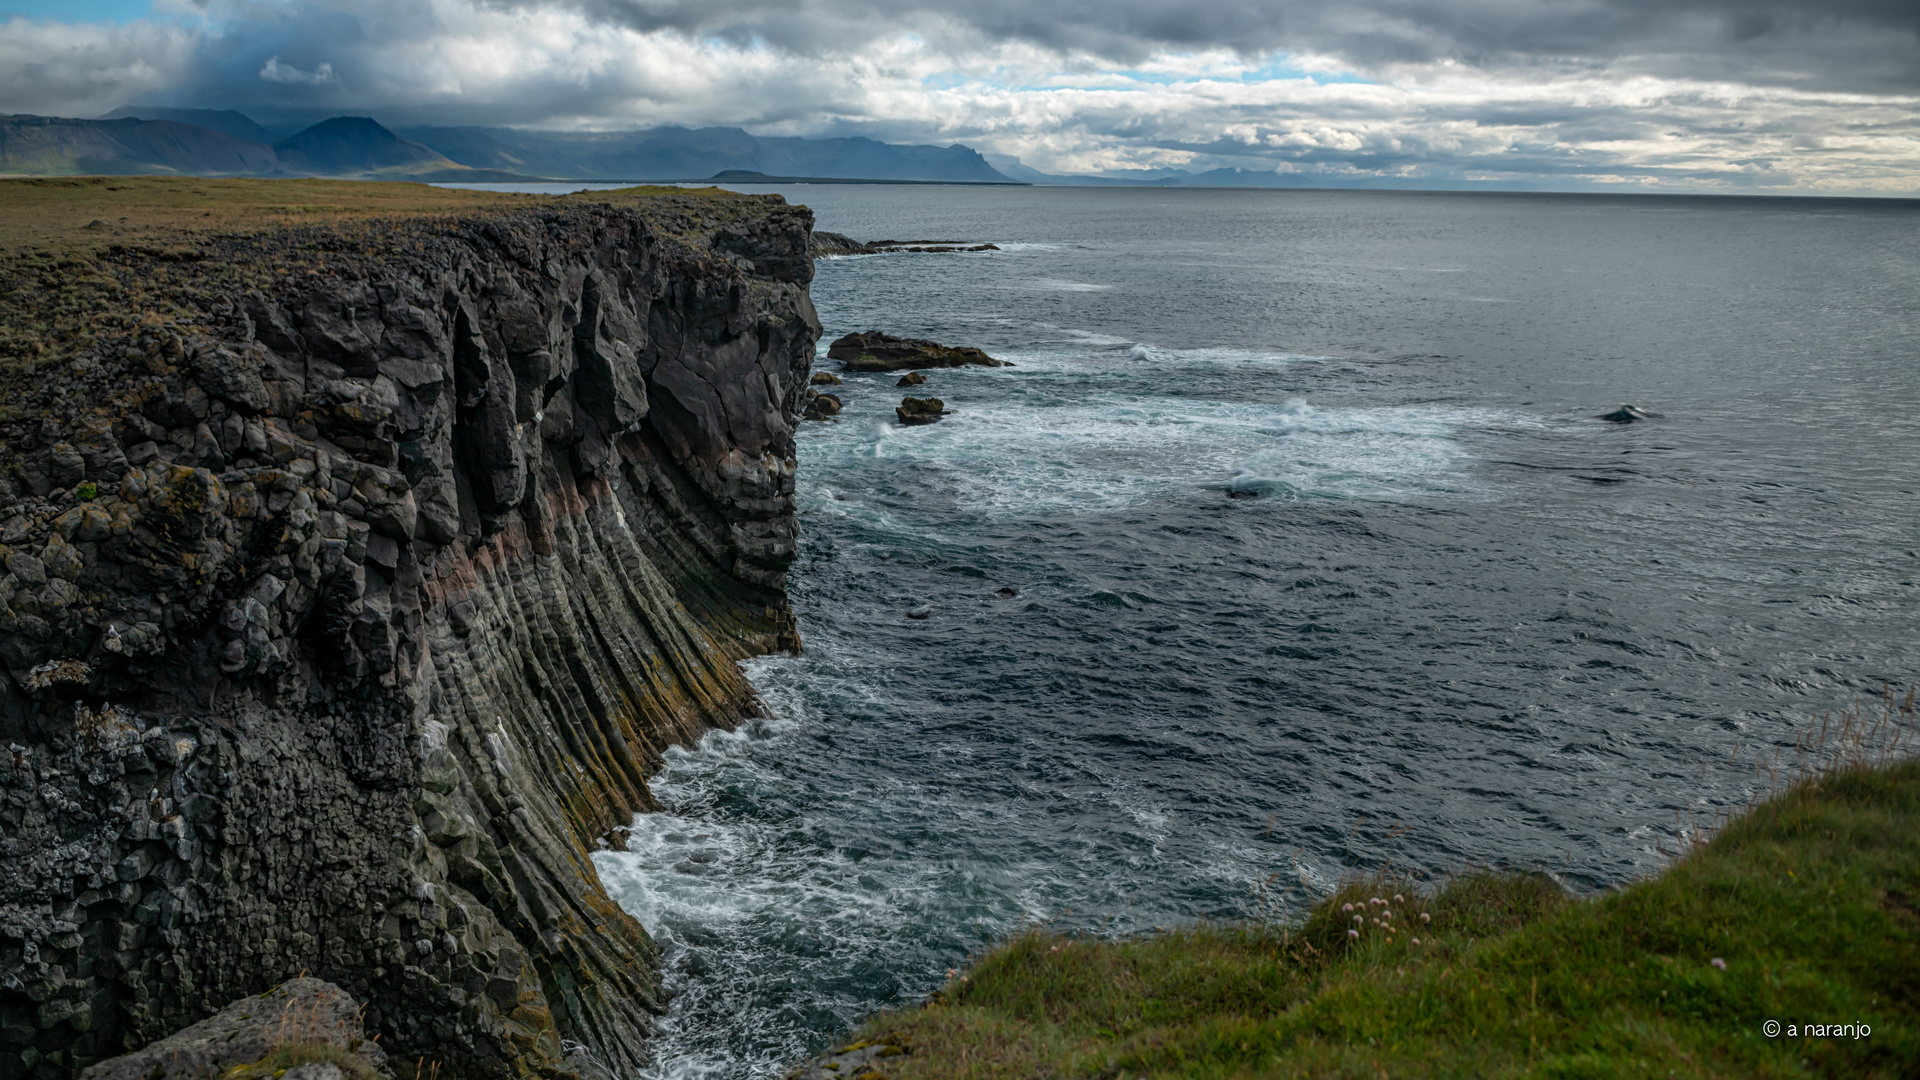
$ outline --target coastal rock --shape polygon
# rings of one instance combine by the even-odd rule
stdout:
[[[366,1072],[384,1072],[385,1056],[378,1044],[365,1038],[360,1004],[337,986],[319,979],[302,977],[233,1002],[213,1016],[135,1051],[91,1066],[83,1071],[79,1080],[199,1080],[265,1059],[276,1050],[325,1048],[338,1051]],[[330,1063],[295,1065],[282,1080],[301,1069],[342,1076],[338,1067]]]
[[[878,331],[850,333],[834,341],[828,351],[828,358],[843,362],[845,370],[859,372],[895,371],[920,368],[948,368],[972,365],[990,367],[1012,366],[1008,362],[996,359],[976,348],[944,346],[930,340],[895,337]]]
[[[846,255],[868,254],[867,245],[842,234],[817,229],[810,235],[810,246],[812,254],[816,257],[826,257]]]
[[[823,371],[814,372],[809,381],[811,385],[818,386],[835,385],[833,386],[843,385],[843,380],[831,372]]]
[[[937,398],[916,398],[908,396],[903,398],[900,406],[896,408],[896,415],[901,424],[911,426],[926,425],[934,423],[947,413],[943,402]]]
[[[899,379],[895,385],[899,387],[904,387],[924,384],[927,380],[925,376],[916,371],[910,371]]]
[[[856,1042],[824,1053],[787,1072],[783,1080],[849,1080],[858,1076],[870,1080],[884,1080],[884,1069],[890,1059],[904,1055],[907,1051],[898,1046],[884,1042]]]
[[[796,548],[794,434],[820,329],[808,296],[810,213],[767,196],[598,194],[453,215],[442,212],[204,236],[190,261],[148,246],[103,248],[85,274],[179,289],[145,316],[101,318],[31,375],[6,367],[0,443],[0,779],[0,1077],[60,1078],[157,1040],[306,971],[364,1002],[366,1031],[397,1059],[440,1061],[447,1075],[490,1079],[640,1072],[663,1000],[654,941],[602,888],[592,856],[654,801],[645,783],[668,749],[762,711],[736,660],[800,646],[783,588]],[[85,475],[86,494],[53,483]]]
[[[823,421],[834,418],[842,411],[843,403],[837,395],[816,392],[809,389],[806,394],[802,418],[806,420]]]
[[[1630,404],[1624,404],[1615,410],[1605,414],[1601,414],[1598,418],[1609,422],[1626,424],[1651,419],[1659,419],[1659,414],[1650,412]]]
[[[959,240],[885,240],[862,242],[842,234],[826,231],[816,231],[811,234],[810,249],[815,257],[899,253],[945,253],[997,251],[1002,249],[991,243],[971,243]]]

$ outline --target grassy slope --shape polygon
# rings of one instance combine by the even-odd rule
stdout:
[[[1030,932],[991,952],[923,1009],[877,1016],[858,1035],[910,1050],[883,1063],[894,1078],[1051,1076],[1628,1077],[1920,1077],[1920,762],[1842,770],[1798,786],[1735,821],[1660,876],[1590,901],[1570,900],[1545,878],[1492,874],[1467,877],[1425,899],[1389,882],[1349,886],[1296,929],[1200,928],[1115,944]],[[1342,904],[1394,893],[1409,894],[1391,921],[1406,928],[1391,936],[1367,923],[1361,941],[1351,941]],[[1868,1038],[1765,1037],[1764,1020],[1786,1023],[1867,1023]]]

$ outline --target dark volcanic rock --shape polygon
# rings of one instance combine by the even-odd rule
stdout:
[[[810,247],[812,254],[816,257],[844,255],[868,254],[867,245],[842,234],[816,230],[811,234]]]
[[[0,416],[0,928],[0,1077],[57,1077],[144,1045],[305,971],[364,1001],[366,1027],[396,1059],[442,1061],[447,1075],[478,1078],[639,1071],[661,998],[653,940],[602,891],[591,854],[654,802],[644,782],[667,748],[760,710],[735,659],[799,645],[782,587],[795,551],[794,436],[819,328],[807,293],[809,212],[762,196],[625,197],[625,203],[541,202],[521,211],[300,228],[206,239],[198,259],[165,264],[130,248],[101,253],[101,274],[171,274],[194,309],[109,322],[13,392]]]
[[[916,371],[910,371],[896,382],[896,386],[901,387],[911,386],[924,384],[927,380],[925,376]]]
[[[802,419],[818,421],[827,420],[837,416],[842,411],[843,403],[837,395],[817,392],[809,389],[806,396]]]
[[[1618,409],[1598,417],[1603,420],[1616,423],[1632,423],[1649,419],[1657,419],[1660,415],[1639,408],[1630,404],[1623,404]]]
[[[386,1059],[377,1042],[365,1039],[360,1004],[340,988],[321,980],[301,977],[232,1003],[215,1015],[134,1052],[93,1065],[81,1073],[81,1080],[197,1080],[220,1076],[232,1068],[260,1061],[276,1049],[291,1045],[332,1047],[357,1057],[366,1070],[382,1070]]]
[[[973,365],[990,367],[1011,366],[1008,362],[995,359],[976,348],[944,346],[928,340],[896,337],[877,331],[851,333],[833,342],[828,351],[828,358],[842,361],[846,370],[860,372],[894,371],[918,368],[947,368]]]
[[[912,426],[932,424],[948,413],[943,402],[937,398],[916,398],[909,396],[903,398],[900,406],[896,408],[896,414],[900,424]]]

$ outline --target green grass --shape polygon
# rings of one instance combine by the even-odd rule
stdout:
[[[990,952],[921,1009],[878,1015],[856,1034],[908,1050],[887,1063],[894,1080],[941,1077],[1917,1077],[1920,1064],[1920,763],[1841,764],[1734,819],[1655,878],[1591,899],[1574,899],[1541,875],[1479,872],[1417,897],[1408,883],[1377,879],[1349,884],[1297,927],[1205,926],[1115,943],[1030,930]],[[1864,1023],[1866,1038],[1765,1035],[1769,1018],[1785,1025]],[[1399,931],[1391,935],[1371,924],[1374,896],[1388,900]],[[1369,910],[1356,941],[1344,904]]]

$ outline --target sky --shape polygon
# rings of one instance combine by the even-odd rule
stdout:
[[[95,117],[127,103],[238,109],[272,126],[340,114],[371,115],[390,125],[469,124],[565,129],[732,125],[763,135],[862,135],[894,142],[961,143],[1054,173],[1230,168],[1304,174],[1302,182],[1778,194],[1920,195],[1920,3],[1915,0],[0,0],[0,112]]]

